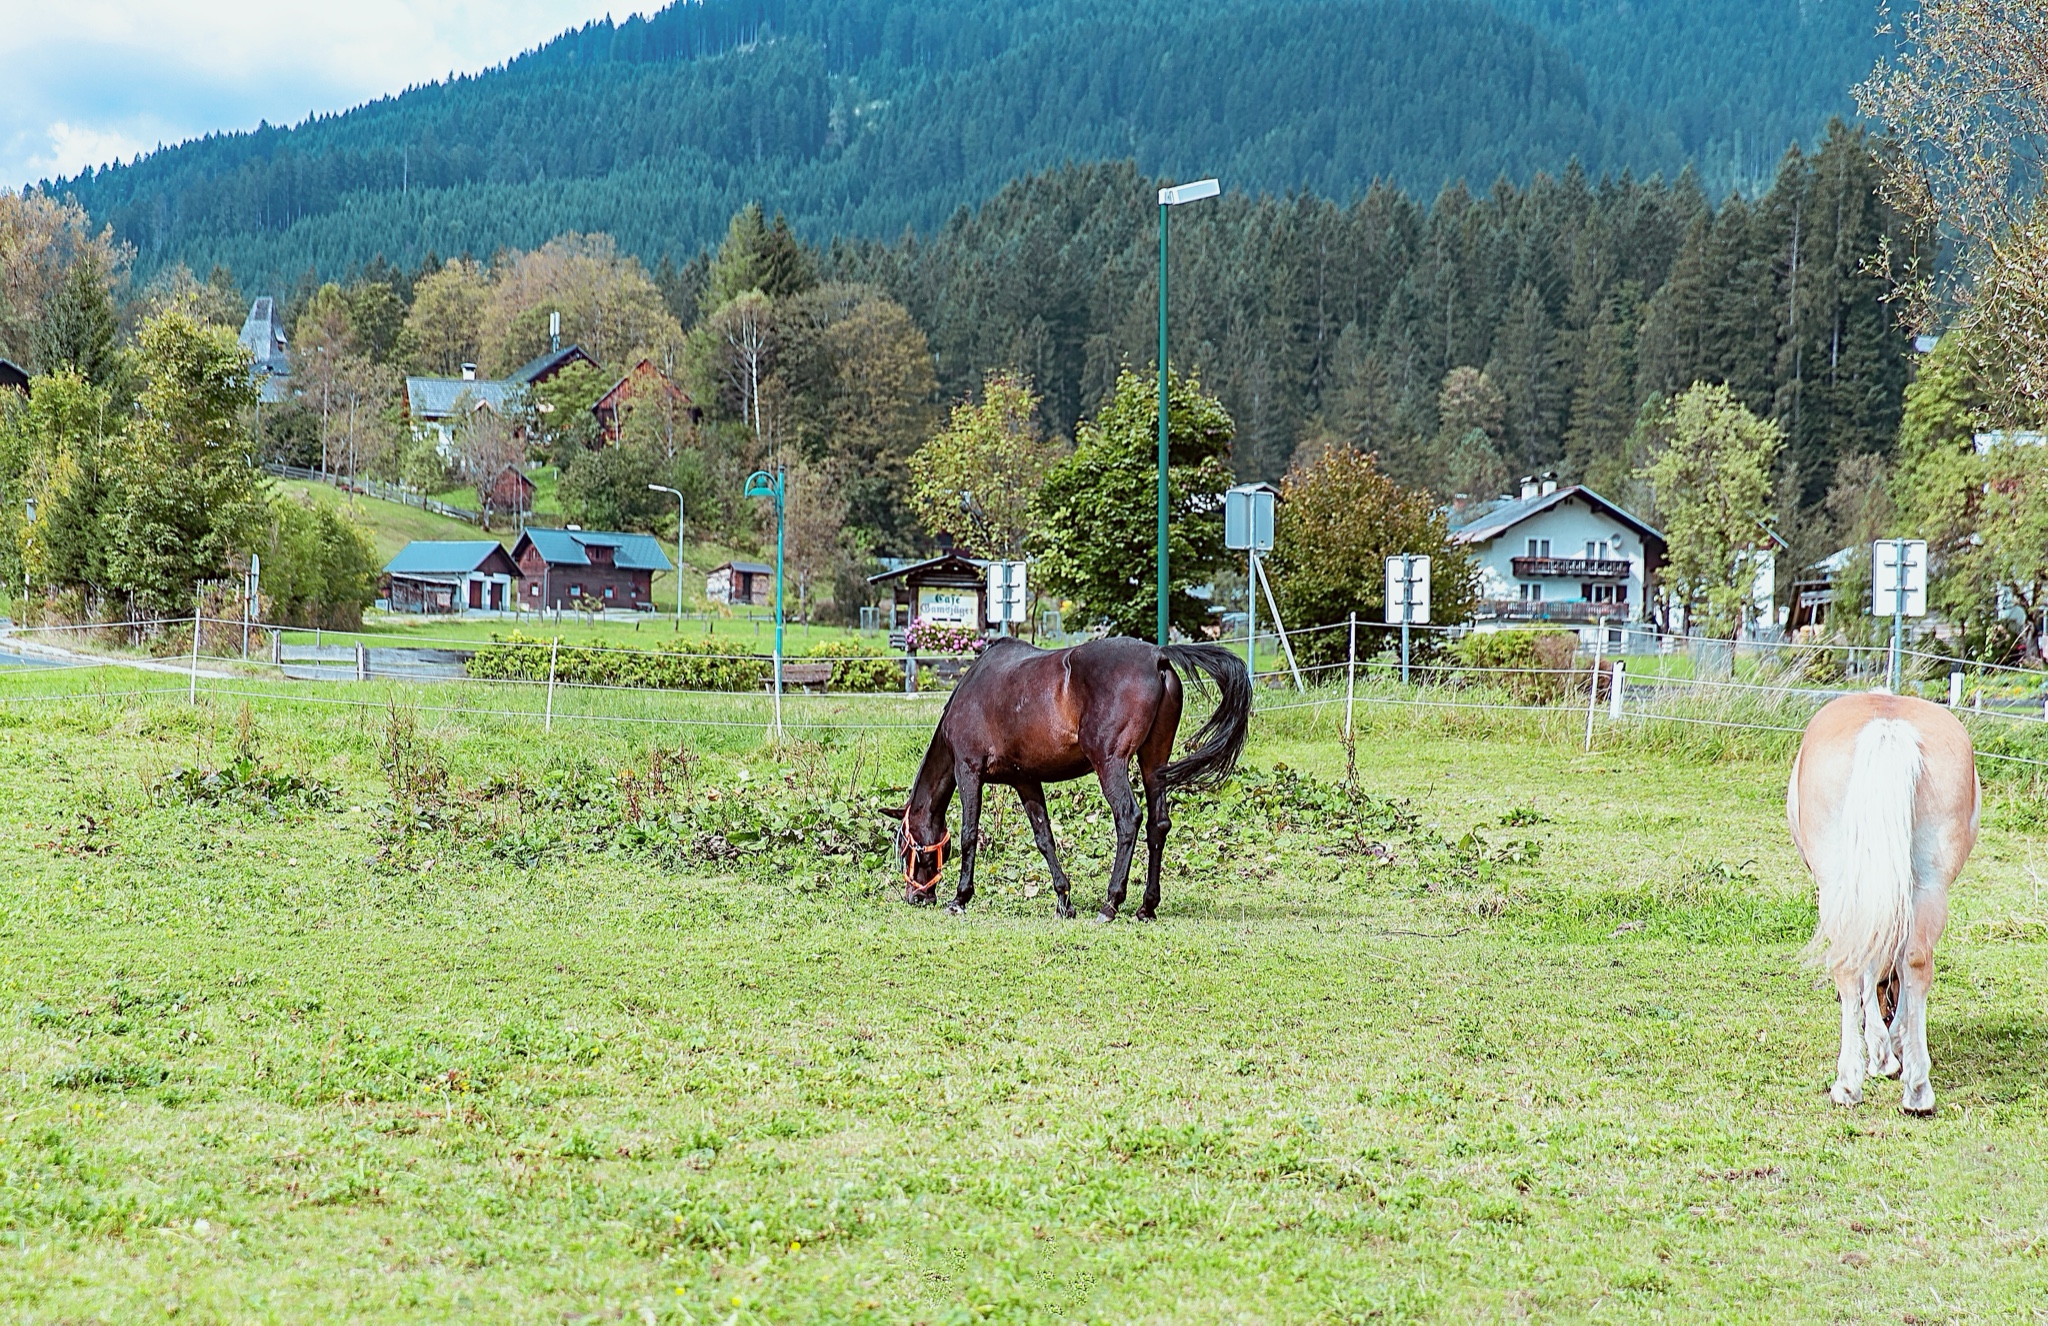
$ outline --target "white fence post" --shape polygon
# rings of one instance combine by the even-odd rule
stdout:
[[[1963,694],[1964,674],[1958,670],[1951,670],[1948,679],[1948,704],[1952,709],[1960,707]]]
[[[189,702],[195,705],[197,700],[196,687],[201,632],[203,627],[203,614],[204,598],[203,588],[196,591],[195,604],[194,630],[189,683]]]
[[[552,714],[556,680],[559,645],[559,635],[551,640],[550,663],[546,696],[546,712],[544,722],[544,731],[552,732]]]
[[[1625,666],[1623,661],[1617,659],[1612,666],[1609,702],[1609,716],[1611,721],[1618,721],[1622,718],[1624,710],[1624,688]]]
[[[1353,711],[1355,694],[1356,654],[1356,612],[1349,615],[1347,654],[1347,685],[1344,732],[1347,743],[1353,739]]]

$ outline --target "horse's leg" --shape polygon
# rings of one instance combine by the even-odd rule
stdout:
[[[1112,758],[1097,767],[1099,782],[1112,810],[1116,834],[1116,852],[1100,919],[1105,922],[1114,920],[1126,897],[1127,884],[1140,824],[1140,809],[1131,786],[1128,757]]]
[[[1948,918],[1945,888],[1917,889],[1912,923],[1900,985],[1897,1025],[1901,1053],[1902,1109],[1909,1114],[1930,1115],[1935,1112],[1935,1099],[1929,1078],[1931,1063],[1926,1040],[1926,1009],[1933,976],[1933,951]]]
[[[1838,1058],[1837,1078],[1829,1093],[1834,1103],[1845,1106],[1861,1104],[1865,1067],[1863,1039],[1864,1021],[1863,989],[1868,977],[1862,972],[1843,972],[1836,975],[1835,982],[1841,1009],[1841,1042]]]
[[[1864,1037],[1869,1074],[1876,1077],[1896,1076],[1900,1070],[1900,1059],[1893,1049],[1892,1040],[1884,1016],[1881,988],[1883,984],[1874,970],[1865,975],[1863,995]]]
[[[964,912],[974,893],[973,877],[979,842],[979,826],[983,784],[978,773],[969,771],[956,774],[961,805],[960,866],[959,880],[955,899],[948,906],[949,913],[958,914]]]
[[[1170,817],[1165,786],[1158,776],[1157,765],[1141,760],[1141,770],[1146,798],[1146,824],[1148,855],[1146,884],[1137,919],[1141,921],[1153,921],[1160,900],[1161,878],[1164,848],[1170,828]]]
[[[1075,914],[1070,895],[1070,881],[1059,863],[1055,839],[1042,784],[1037,782],[1019,782],[1016,789],[1022,803],[1036,843],[1049,868],[1057,899],[1056,914],[1060,919],[1071,919]]]

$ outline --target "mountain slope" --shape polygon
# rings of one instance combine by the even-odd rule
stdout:
[[[1525,178],[1577,158],[1594,170],[1674,171],[1692,159],[1708,164],[1710,188],[1766,173],[1793,133],[1812,136],[1871,57],[1849,0],[1766,6],[1751,0],[1496,0],[1141,0],[1115,9],[1063,1],[705,0],[624,22],[588,25],[494,71],[423,88],[294,128],[213,136],[50,187],[77,197],[137,248],[142,272],[178,260],[269,282],[311,266],[335,274],[382,252],[396,259],[535,244],[564,229],[606,229],[643,256],[687,252],[715,237],[734,208],[757,197],[815,237],[926,230],[1015,177],[1066,160],[1134,158],[1148,173],[1215,174],[1248,191],[1306,188],[1341,200],[1380,178],[1429,193],[1451,179]]]

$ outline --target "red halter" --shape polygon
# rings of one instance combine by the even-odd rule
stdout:
[[[918,845],[910,834],[906,823],[904,830],[905,856],[904,878],[908,884],[917,887],[914,875],[915,866],[920,856],[929,853],[935,855],[935,878],[933,886],[937,883],[936,875],[944,870],[945,850],[950,840],[950,830],[943,834],[940,840],[930,845]]]

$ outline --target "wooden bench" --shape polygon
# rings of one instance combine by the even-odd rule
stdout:
[[[824,691],[828,688],[834,665],[829,661],[794,661],[785,659],[782,668],[784,690],[796,689]],[[774,686],[773,667],[764,682],[764,688],[772,692]]]

